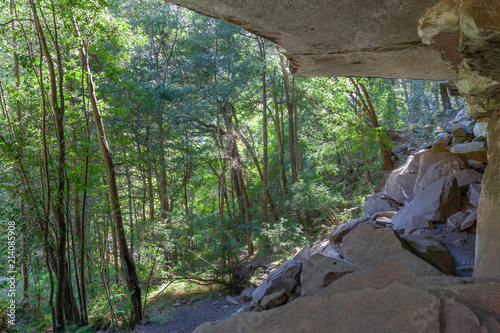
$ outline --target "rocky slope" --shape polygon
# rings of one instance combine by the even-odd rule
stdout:
[[[473,273],[475,227],[482,176],[487,160],[483,125],[471,123],[464,118],[464,112],[460,112],[434,144],[410,156],[405,164],[391,173],[383,191],[375,194],[366,201],[363,218],[344,222],[334,230],[328,240],[298,250],[292,258],[273,271],[268,277],[251,295],[252,303],[227,320],[202,324],[195,332],[368,332],[500,332],[500,285],[499,280],[467,277]]]

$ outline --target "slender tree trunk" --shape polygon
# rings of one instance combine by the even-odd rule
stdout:
[[[152,178],[152,166],[150,146],[150,129],[149,120],[148,118],[146,128],[146,157],[148,161],[147,174],[147,185],[148,189],[149,207],[149,221],[153,221],[155,217],[154,196],[154,192]]]
[[[360,101],[365,111],[373,126],[376,130],[380,128],[372,102],[370,97],[363,83],[356,80],[349,78],[354,87],[356,91],[358,100]],[[393,162],[391,157],[392,153],[391,149],[387,143],[382,139],[379,136],[377,140],[378,141],[383,164],[382,168],[385,170],[392,170]]]
[[[442,101],[443,111],[445,112],[452,109],[452,108],[449,95],[448,93],[448,89],[445,83],[441,82],[439,84],[441,100]]]
[[[232,172],[234,171],[237,182],[237,194],[243,205],[245,220],[247,225],[245,229],[245,235],[247,242],[248,253],[250,256],[254,254],[254,250],[252,241],[250,228],[251,224],[251,216],[250,209],[251,207],[244,182],[241,162],[237,145],[236,136],[234,132],[234,126],[232,120],[232,115],[228,113],[224,107],[221,109],[226,119],[226,123],[227,131],[226,135],[227,145],[227,150],[229,153],[231,168]]]
[[[165,221],[168,217],[167,213],[169,210],[169,204],[167,188],[167,181],[166,164],[164,146],[164,134],[162,121],[160,118],[158,122],[159,138],[159,146],[160,172],[159,187],[159,191],[161,210],[161,216]]]
[[[266,65],[265,42],[260,38],[261,54],[263,59],[264,69],[262,77],[263,93],[262,99],[263,107],[263,151],[263,169],[262,176],[263,192],[262,196],[263,206],[263,222],[265,230],[268,231],[269,229],[268,194],[269,194],[268,187],[268,135],[267,128],[268,124],[267,119],[267,90]],[[266,234],[263,239],[263,244],[266,249],[269,245],[268,237]]]
[[[143,316],[142,309],[141,291],[134,261],[128,249],[124,228],[116,179],[116,173],[112,154],[107,141],[102,116],[100,112],[97,99],[95,93],[95,88],[92,75],[89,67],[87,46],[81,40],[81,53],[82,63],[84,70],[87,74],[87,86],[93,114],[95,122],[98,139],[107,171],[108,177],[108,186],[116,231],[121,256],[125,273],[125,281],[130,295],[132,306],[132,314],[131,323],[133,327],[140,322]],[[75,21],[74,24],[77,39],[81,37]]]
[[[64,120],[64,113],[63,76],[60,52],[57,41],[57,31],[54,16],[54,32],[53,37],[57,55],[58,75],[56,75],[55,68],[49,49],[46,43],[44,32],[39,20],[37,10],[34,3],[34,0],[30,0],[30,4],[36,29],[38,33],[39,41],[44,54],[49,72],[50,81],[52,106],[54,113],[54,118],[56,127],[58,151],[57,178],[57,184],[56,199],[54,202],[54,213],[57,223],[57,268],[56,277],[57,281],[55,315],[56,313],[57,330],[65,330],[64,309],[64,299],[66,276],[66,247],[67,237],[66,232],[67,228],[64,213],[65,171],[65,151]],[[52,7],[53,15],[55,15],[53,5]]]

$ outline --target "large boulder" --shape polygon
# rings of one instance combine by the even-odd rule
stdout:
[[[453,258],[444,245],[436,238],[430,235],[402,235],[401,237],[406,241],[410,248],[411,252],[432,265],[445,274],[452,275],[454,271],[455,263]]]
[[[258,302],[265,296],[281,290],[283,289],[291,293],[293,293],[299,283],[302,269],[302,263],[298,260],[287,260],[284,264],[273,270],[260,286],[256,288],[252,295],[253,302]]]
[[[350,273],[359,270],[360,267],[345,261],[333,258],[326,257],[319,254],[315,254],[311,258],[303,260],[303,265],[301,279],[301,296],[319,296],[323,294],[325,289],[323,286],[325,277],[329,272],[342,273]],[[341,277],[339,273],[338,277]]]
[[[392,219],[394,229],[400,232],[404,232],[408,233],[414,230],[414,223],[423,219],[427,221],[446,221],[447,218],[460,210],[461,198],[461,191],[454,176],[448,176],[440,179],[416,194],[413,200],[406,206],[401,209]],[[427,224],[423,223],[423,226],[427,228]],[[410,226],[409,230],[406,229]]]
[[[416,179],[414,189],[414,193],[418,193],[417,192],[432,184],[441,178],[448,176],[453,175],[464,169],[468,168],[467,160],[458,156],[453,156],[437,162],[428,167],[425,173],[419,173]]]
[[[339,247],[342,242],[343,237],[353,230],[359,225],[363,223],[366,223],[370,221],[371,215],[366,214],[359,219],[351,219],[337,226],[331,233],[329,240],[331,244],[335,247]]]
[[[382,212],[391,211],[395,210],[398,206],[396,202],[386,195],[382,193],[376,193],[366,200],[364,207],[364,213],[367,214],[372,215],[376,213]]]
[[[375,267],[376,265],[389,257],[392,257],[413,271],[416,275],[441,275],[442,273],[433,266],[411,253],[408,246],[399,236],[395,231],[389,228],[378,230],[367,224],[362,224],[347,235],[344,238],[340,252],[345,259],[357,265],[368,267]]]
[[[486,143],[484,142],[465,142],[467,143],[457,144],[450,148],[450,152],[457,154],[461,156],[464,156],[467,160],[472,159],[479,161],[486,162],[488,161]]]
[[[416,181],[418,174],[416,173],[410,173],[406,174],[402,174],[397,176],[395,180],[397,186],[399,187],[400,191],[406,199],[405,202],[410,201],[412,196],[414,193],[414,189]]]

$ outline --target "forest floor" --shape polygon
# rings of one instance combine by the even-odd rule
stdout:
[[[207,321],[214,321],[224,319],[230,316],[238,310],[242,306],[228,304],[225,299],[225,295],[203,299],[191,305],[183,305],[179,307],[170,309],[165,311],[164,316],[167,322],[163,324],[154,322],[144,325],[137,326],[132,333],[189,333],[195,330],[198,326]]]

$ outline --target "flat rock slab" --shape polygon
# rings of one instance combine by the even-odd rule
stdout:
[[[393,256],[395,260],[397,260],[418,275],[442,275],[440,271],[428,263],[424,261],[410,252],[409,248],[396,232],[390,228],[378,230],[366,224],[362,224],[345,236],[340,252],[343,257],[349,261],[361,266],[370,267],[374,267],[389,256]]]

